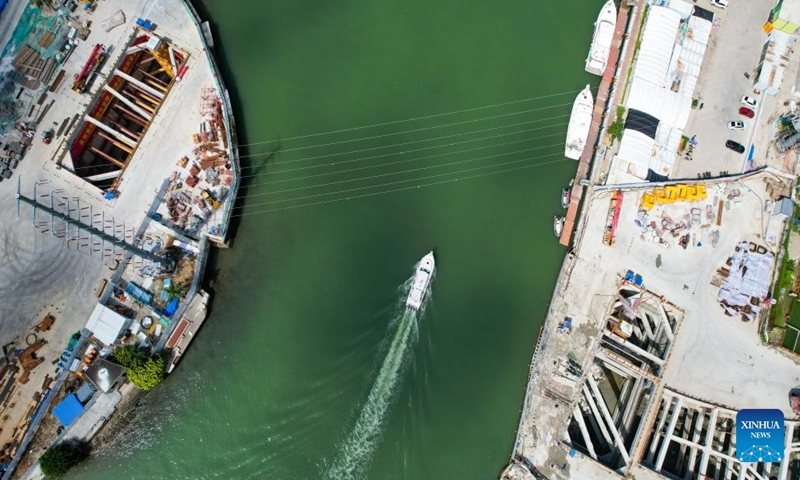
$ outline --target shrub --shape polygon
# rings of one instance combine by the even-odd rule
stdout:
[[[63,476],[74,466],[88,458],[90,451],[87,443],[73,441],[71,442],[63,442],[50,447],[39,459],[40,466],[43,473],[50,478],[57,478]]]
[[[128,345],[115,349],[112,353],[109,359],[125,367],[130,368],[144,364],[147,359],[147,352],[143,349],[139,349],[137,345]]]
[[[624,127],[624,123],[621,119],[617,119],[613,124],[609,125],[608,129],[608,133],[611,137],[613,142],[621,139],[623,133]]]
[[[166,361],[163,356],[158,355],[147,359],[142,364],[127,368],[127,373],[128,379],[135,385],[145,391],[150,390],[161,382],[165,375]]]

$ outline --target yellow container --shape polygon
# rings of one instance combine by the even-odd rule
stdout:
[[[655,199],[654,195],[650,193],[646,193],[643,195],[642,202],[642,207],[648,210],[652,209],[654,205]]]

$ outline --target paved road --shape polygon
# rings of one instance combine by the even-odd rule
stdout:
[[[742,171],[746,153],[738,154],[725,147],[725,141],[730,139],[746,145],[760,118],[748,119],[738,115],[741,95],[748,95],[761,101],[764,95],[755,95],[752,84],[766,35],[761,26],[766,22],[769,11],[776,3],[771,0],[754,0],[746,2],[734,2],[725,10],[714,9],[716,26],[712,34],[710,44],[706,53],[695,95],[701,99],[703,110],[694,109],[684,133],[688,137],[695,135],[699,145],[695,148],[692,162],[679,157],[676,163],[675,178],[697,178],[698,174],[709,171],[715,176],[721,172],[738,173]],[[726,124],[732,120],[742,120],[748,125],[745,131],[729,131]],[[750,75],[749,79],[744,76],[745,71]]]

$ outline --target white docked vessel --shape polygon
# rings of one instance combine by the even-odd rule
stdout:
[[[566,218],[563,216],[555,216],[554,219],[554,232],[557,237],[560,237],[563,230]]]
[[[586,60],[585,69],[589,73],[602,76],[605,70],[609,56],[614,34],[617,14],[616,7],[613,0],[608,0],[599,13],[596,23],[591,46],[589,54]]]
[[[578,160],[583,152],[587,140],[592,119],[592,112],[594,102],[590,87],[588,84],[578,95],[574,102],[568,127],[566,140],[565,155],[568,158]]]
[[[427,290],[435,270],[435,264],[433,251],[426,254],[418,264],[406,302],[407,307],[414,310],[418,310],[422,305]]]
[[[562,208],[568,208],[571,198],[571,189],[567,187],[566,187],[562,189],[561,202]]]

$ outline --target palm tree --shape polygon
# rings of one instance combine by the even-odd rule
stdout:
[[[183,285],[179,285],[173,282],[168,286],[164,288],[164,291],[167,295],[167,303],[173,299],[179,299],[183,296],[184,290]]]

